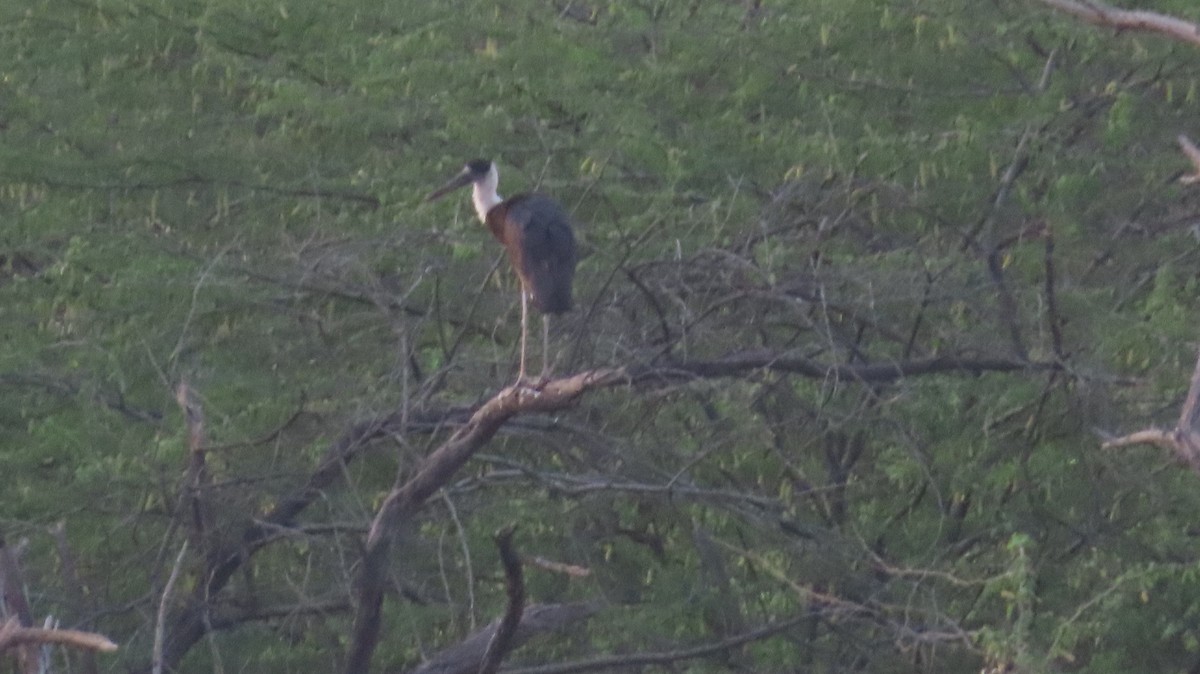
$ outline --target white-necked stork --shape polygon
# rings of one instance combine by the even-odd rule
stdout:
[[[518,383],[524,382],[527,329],[527,305],[530,300],[543,314],[543,368],[539,382],[544,382],[549,373],[548,347],[549,315],[564,313],[572,308],[572,288],[577,259],[576,244],[569,216],[556,200],[538,193],[522,193],[503,200],[497,193],[498,174],[495,164],[487,159],[476,159],[467,163],[460,173],[427,197],[426,201],[435,200],[458,188],[473,184],[473,204],[478,216],[505,249],[521,284],[521,333]]]

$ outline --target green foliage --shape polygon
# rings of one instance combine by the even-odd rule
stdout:
[[[1185,166],[1171,143],[1196,117],[1194,53],[1153,36],[1103,33],[1027,4],[834,0],[749,3],[412,1],[395,3],[211,0],[37,0],[0,5],[0,474],[7,476],[0,534],[32,542],[23,562],[37,612],[110,635],[123,646],[106,671],[145,665],[162,585],[188,527],[178,513],[190,443],[174,387],[187,380],[203,408],[217,541],[230,538],[303,485],[329,445],[358,420],[389,413],[454,415],[512,378],[517,331],[516,283],[464,197],[426,207],[421,198],[471,155],[498,159],[504,195],[536,187],[558,196],[576,217],[582,250],[577,305],[551,337],[560,372],[627,363],[672,365],[759,351],[838,367],[951,359],[1056,362],[1062,370],[922,372],[882,382],[775,370],[590,394],[575,411],[513,424],[400,534],[377,666],[395,670],[458,640],[499,613],[504,601],[491,532],[516,520],[522,553],[589,569],[587,578],[526,569],[533,602],[598,601],[604,607],[582,627],[517,651],[519,661],[548,662],[717,642],[773,620],[809,616],[784,634],[681,666],[696,671],[963,672],[1006,661],[1028,671],[1182,671],[1195,665],[1199,606],[1191,514],[1200,506],[1195,480],[1150,448],[1101,453],[1094,433],[1173,421],[1194,360],[1197,270],[1195,196],[1168,184]],[[261,549],[211,607],[228,626],[184,659],[183,669],[334,670],[342,665],[362,533],[389,487],[453,428],[425,422],[364,450],[290,529]],[[61,521],[79,570],[77,593],[45,528]],[[201,586],[203,554],[191,550],[176,597]],[[1154,9],[1193,16],[1191,3],[1162,1]]]

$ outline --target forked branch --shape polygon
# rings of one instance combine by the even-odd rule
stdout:
[[[511,645],[515,649],[535,636],[564,630],[581,621],[588,619],[600,609],[600,602],[576,602],[576,603],[531,605],[525,608]],[[491,641],[500,623],[498,618],[460,642],[434,654],[428,661],[410,671],[410,674],[477,674],[484,652]]]
[[[416,513],[427,499],[450,480],[457,471],[480,449],[488,443],[505,422],[519,414],[560,410],[572,404],[587,390],[613,385],[627,379],[623,369],[601,369],[551,381],[538,390],[515,386],[503,390],[473,413],[471,418],[419,465],[412,477],[392,489],[381,505],[369,530],[356,589],[356,611],[346,672],[355,674],[369,671],[371,658],[378,642],[383,598],[386,585],[390,543],[399,525]]]
[[[1200,404],[1200,356],[1198,356],[1187,396],[1181,410],[1180,417],[1174,429],[1150,428],[1105,441],[1102,448],[1113,448],[1144,444],[1150,444],[1172,450],[1179,459],[1200,475],[1200,410],[1197,409]]]
[[[681,361],[592,370],[549,382],[539,390],[507,388],[477,408],[466,407],[386,414],[352,425],[329,446],[309,477],[290,493],[281,494],[270,507],[239,532],[220,537],[219,547],[205,555],[204,582],[195,587],[189,600],[167,621],[162,662],[166,669],[175,668],[191,647],[210,629],[211,603],[225,588],[234,574],[281,531],[294,527],[299,516],[329,488],[343,478],[345,469],[374,441],[394,434],[456,428],[455,434],[429,456],[406,483],[391,490],[372,523],[356,592],[356,619],[347,671],[366,671],[378,634],[378,612],[383,597],[382,573],[391,531],[438,489],[513,416],[534,412],[553,412],[567,408],[588,391],[625,385],[668,386],[701,379],[744,377],[761,370],[823,380],[832,379],[865,383],[893,381],[901,378],[950,374],[976,376],[988,373],[1035,372],[1060,369],[1062,364],[1018,359],[953,355],[922,359],[867,363],[827,363],[790,352],[763,349],[731,353],[718,359]],[[136,671],[150,673],[149,663]]]
[[[495,674],[504,658],[513,648],[518,627],[521,621],[526,601],[523,572],[520,559],[512,544],[512,537],[515,530],[515,524],[511,524],[494,535],[505,572],[508,602],[505,613],[502,617],[488,645],[479,668],[479,674]]]

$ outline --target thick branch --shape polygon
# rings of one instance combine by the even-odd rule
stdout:
[[[206,581],[197,585],[187,606],[170,620],[167,628],[162,662],[167,670],[174,670],[187,652],[207,631],[206,615],[209,602],[218,597],[233,575],[245,563],[265,544],[276,537],[279,530],[292,527],[298,517],[321,493],[344,475],[344,470],[371,441],[386,434],[399,415],[390,415],[353,425],[327,449],[320,463],[304,484],[278,500],[276,505],[244,529],[239,536],[228,537],[220,550],[213,553],[205,575]],[[149,671],[151,666],[145,666],[142,671]]]
[[[504,658],[513,648],[516,634],[525,607],[525,591],[523,574],[520,559],[512,544],[512,537],[516,525],[510,525],[496,533],[495,538],[505,572],[507,596],[508,600],[506,610],[489,642],[478,671],[482,674],[495,674]]]
[[[423,461],[409,480],[391,491],[377,512],[368,535],[356,589],[357,608],[345,672],[367,673],[378,639],[390,544],[398,525],[413,515],[429,496],[446,484],[474,453],[487,444],[504,423],[517,414],[559,410],[570,405],[587,390],[615,384],[625,379],[623,370],[593,370],[567,378],[552,381],[538,391],[519,387],[506,388],[473,413],[471,419]]]
[[[1139,431],[1123,436],[1107,440],[1102,443],[1102,448],[1108,449],[1145,444],[1151,444],[1162,448],[1176,450],[1177,444],[1174,438],[1174,431],[1154,428]]]
[[[1194,184],[1200,181],[1200,149],[1191,140],[1186,134],[1179,134],[1177,137],[1177,142],[1185,156],[1189,159],[1193,167],[1193,171],[1180,177],[1180,182],[1184,184]]]
[[[1160,33],[1176,40],[1200,46],[1200,25],[1177,18],[1155,12],[1136,10],[1126,10],[1110,6],[1095,0],[1038,0],[1044,4],[1055,9],[1075,16],[1089,23],[1121,30],[1133,30]]]
[[[3,537],[0,537],[0,596],[3,602],[3,613],[18,620],[18,625],[28,627],[32,625],[32,613],[24,591],[24,584],[17,559]]]
[[[0,629],[0,652],[21,645],[50,644],[59,644],[94,651],[109,652],[117,650],[118,646],[110,640],[99,634],[74,630],[33,628],[20,626],[15,618],[10,618]]]
[[[591,602],[564,604],[532,605],[525,608],[512,643],[513,648],[520,646],[535,636],[543,633],[562,630],[577,622],[588,618],[599,610],[599,605]],[[439,652],[424,663],[410,672],[410,674],[476,674],[486,649],[500,622],[494,621],[461,642]]]
[[[208,470],[205,431],[205,420],[203,411],[188,382],[184,380],[176,388],[176,399],[184,417],[188,438],[188,458],[184,481],[181,490],[181,505],[186,512],[181,513],[189,532],[192,544],[201,555],[209,552],[209,539],[213,525],[213,517],[208,499],[211,476]]]

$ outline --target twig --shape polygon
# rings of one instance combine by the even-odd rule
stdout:
[[[628,669],[658,665],[667,665],[681,661],[701,658],[726,652],[748,643],[765,639],[787,630],[810,618],[806,614],[779,621],[773,622],[754,629],[717,642],[697,647],[668,651],[612,656],[574,662],[526,668],[507,669],[504,674],[566,674],[613,669]]]
[[[32,629],[33,622],[32,613],[25,592],[24,582],[18,561],[18,556],[2,537],[0,537],[0,592],[2,592],[2,605],[0,605],[0,614],[11,617],[5,627],[11,627],[11,630]],[[16,655],[18,666],[16,670],[27,674],[39,671],[37,651],[31,648],[20,648]]]
[[[467,589],[468,603],[467,610],[470,622],[470,629],[476,629],[475,614],[476,610],[475,587],[476,580],[469,546],[467,542],[466,532],[450,494],[443,488],[440,493],[454,525],[463,557],[466,589]]]
[[[2,592],[3,614],[16,617],[21,627],[31,627],[33,623],[31,610],[24,592],[24,585],[16,557],[4,538],[0,536],[0,592]]]
[[[592,571],[586,567],[549,560],[539,556],[534,556],[524,559],[527,563],[549,572],[560,573],[573,577],[589,577]]]
[[[84,612],[86,600],[82,582],[79,577],[74,555],[66,535],[65,522],[61,520],[51,527],[49,532],[54,540],[56,549],[58,553],[64,584],[76,612]],[[98,674],[99,669],[92,649],[86,649],[82,656],[81,668],[87,674]],[[90,626],[90,620],[81,625],[85,627]]]
[[[1065,360],[1061,322],[1058,309],[1056,276],[1054,260],[1054,253],[1055,243],[1053,231],[1047,223],[1045,227],[1044,256],[1044,289],[1047,308],[1047,321],[1051,336],[1053,353],[1060,362]]]
[[[212,517],[207,492],[211,484],[211,478],[207,468],[207,458],[205,432],[205,420],[202,408],[196,400],[191,387],[185,378],[176,388],[176,399],[184,417],[188,440],[188,459],[184,482],[182,486],[180,498],[187,510],[189,530],[197,550],[206,555],[209,549],[208,539],[212,528]]]
[[[1191,162],[1194,169],[1192,173],[1183,175],[1179,179],[1181,183],[1190,185],[1195,183],[1200,182],[1200,149],[1184,134],[1180,134],[1177,138],[1177,142],[1185,155]]]
[[[153,674],[163,674],[163,662],[166,610],[170,596],[180,574],[183,560],[188,547],[188,541],[184,540],[176,559],[171,572],[164,587],[157,614],[157,619],[153,645]]]

